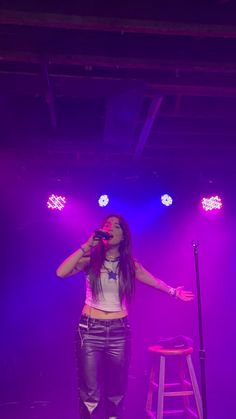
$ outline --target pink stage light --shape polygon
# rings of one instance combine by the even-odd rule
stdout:
[[[209,198],[203,198],[201,202],[202,204],[202,206],[205,211],[220,210],[222,207],[222,202],[220,197],[218,196],[213,196]]]
[[[59,195],[52,194],[48,199],[47,203],[47,207],[52,210],[57,210],[61,211],[64,207],[66,203],[66,198]]]

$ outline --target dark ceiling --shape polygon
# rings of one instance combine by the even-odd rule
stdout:
[[[63,5],[55,1],[39,2],[1,2],[0,20],[0,117],[2,150],[8,154],[43,167],[96,167],[102,163],[104,167],[142,166],[158,171],[166,167],[187,170],[235,170],[236,132],[236,6],[234,1],[226,0],[196,1],[168,0],[131,3],[97,1],[67,2]]]

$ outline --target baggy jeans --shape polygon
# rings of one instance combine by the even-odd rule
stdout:
[[[107,320],[96,319],[83,315],[82,316],[79,323],[78,332],[78,368],[79,388],[80,410],[80,418],[85,419],[106,418],[117,419],[122,417],[122,412],[123,402],[127,386],[129,365],[130,361],[130,326],[127,317],[119,319]]]

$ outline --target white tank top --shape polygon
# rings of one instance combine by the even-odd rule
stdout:
[[[114,312],[121,311],[126,309],[125,302],[120,303],[119,292],[119,286],[118,265],[118,261],[109,261],[105,260],[103,265],[101,269],[101,273],[100,275],[102,291],[98,295],[96,300],[94,300],[92,294],[92,290],[90,284],[89,275],[86,276],[86,298],[85,303],[90,306],[97,309],[104,311],[110,312]]]

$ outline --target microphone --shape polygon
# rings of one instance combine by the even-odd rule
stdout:
[[[95,238],[104,239],[108,240],[113,237],[111,234],[105,231],[101,230],[96,230],[94,236]]]

